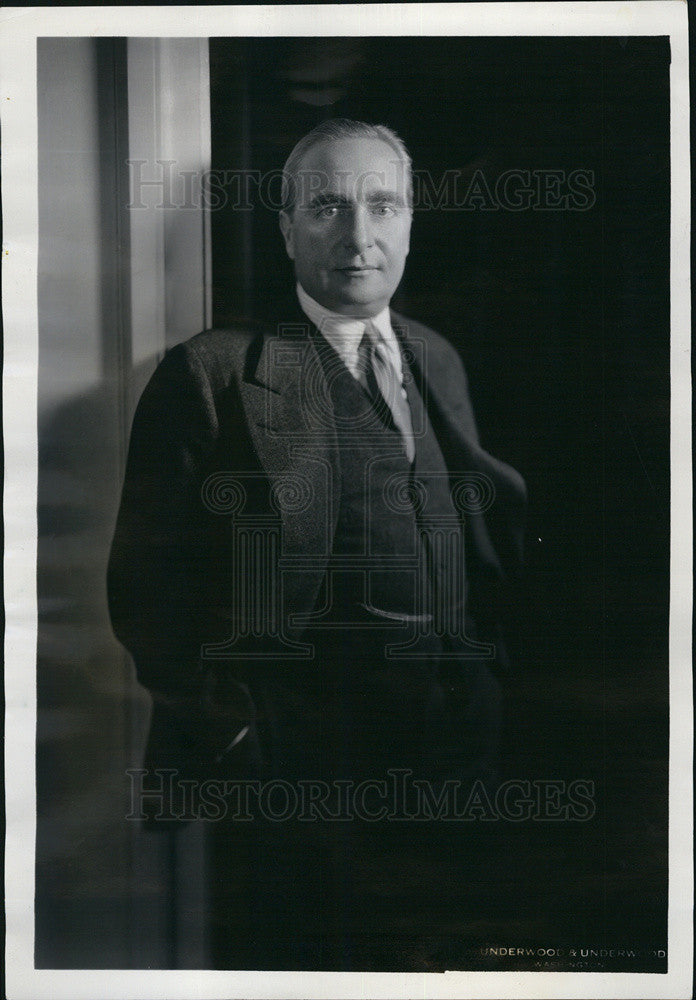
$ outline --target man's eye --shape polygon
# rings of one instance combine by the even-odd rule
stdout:
[[[373,209],[373,213],[381,217],[387,217],[395,214],[395,209],[392,205],[386,204],[376,205]]]
[[[336,205],[326,205],[319,210],[318,214],[320,218],[332,218],[336,216],[340,210],[340,206]]]

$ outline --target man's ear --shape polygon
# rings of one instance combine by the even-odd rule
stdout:
[[[294,260],[294,246],[293,225],[291,216],[285,211],[279,212],[279,225],[285,241],[286,249],[288,255],[291,260]]]

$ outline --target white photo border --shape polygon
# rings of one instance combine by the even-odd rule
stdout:
[[[485,998],[690,998],[693,952],[692,777],[692,502],[691,471],[689,94],[687,5],[680,0],[588,2],[241,6],[4,8],[0,13],[0,110],[3,144],[2,197],[4,232],[2,263],[5,354],[3,381],[5,460],[5,674],[6,720],[5,765],[7,823],[5,868],[6,908],[6,993],[11,1000],[102,998],[345,998],[470,997]],[[670,741],[668,973],[453,972],[430,974],[145,970],[54,970],[34,968],[34,897],[36,682],[36,516],[38,448],[36,415],[38,358],[37,270],[38,231],[36,38],[43,36],[380,36],[446,36],[669,36],[671,47],[671,458]]]

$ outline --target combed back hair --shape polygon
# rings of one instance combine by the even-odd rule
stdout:
[[[287,213],[291,213],[295,206],[302,161],[309,150],[323,141],[359,137],[365,137],[384,141],[394,150],[405,169],[407,189],[406,194],[408,206],[412,208],[412,177],[411,158],[403,141],[390,127],[380,124],[375,125],[345,118],[337,118],[323,121],[299,140],[286,160],[283,170],[281,194],[282,210]]]

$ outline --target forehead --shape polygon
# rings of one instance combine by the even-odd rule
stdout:
[[[303,157],[299,169],[300,193],[310,196],[328,191],[335,192],[352,199],[382,190],[404,197],[406,192],[407,168],[395,149],[383,140],[364,136],[357,136],[334,140],[324,139],[308,150]]]

